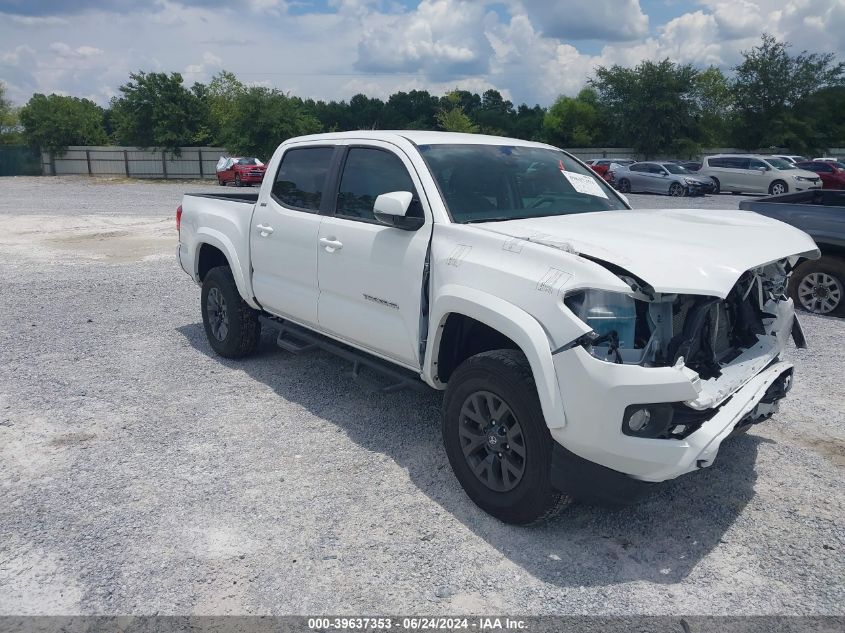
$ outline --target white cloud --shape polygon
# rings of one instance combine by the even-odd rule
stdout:
[[[21,104],[35,91],[95,95],[105,104],[134,71],[184,71],[186,82],[205,81],[222,68],[235,72],[245,83],[270,86],[305,97],[321,99],[348,98],[357,92],[383,97],[397,90],[427,89],[438,94],[457,87],[478,91],[496,88],[515,102],[549,104],[559,94],[576,94],[597,65],[634,65],[645,59],[669,59],[701,66],[716,64],[727,70],[741,60],[740,51],[756,45],[763,30],[794,43],[793,51],[845,52],[845,0],[673,0],[688,10],[662,25],[649,18],[638,0],[592,0],[587,7],[582,0],[422,0],[413,9],[396,0],[329,0],[330,11],[306,13],[312,5],[302,0],[244,0],[239,5],[219,0],[156,0],[140,11],[132,0],[86,0],[81,11],[66,11],[67,2],[30,3],[21,14],[0,13],[0,79],[9,85],[9,97]]]
[[[413,12],[396,15],[368,13],[362,21],[365,26],[358,47],[357,69],[368,72],[398,72],[405,73],[424,72],[430,77],[438,79],[486,73],[491,50],[489,44],[479,26],[485,13],[481,3],[459,0],[423,0]]]
[[[578,40],[595,39],[614,41],[625,41],[643,37],[647,34],[649,26],[648,16],[644,13],[638,0],[591,0],[588,4],[582,0],[521,0],[524,11],[544,35],[554,38]]]

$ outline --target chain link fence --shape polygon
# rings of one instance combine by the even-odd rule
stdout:
[[[0,176],[33,175],[39,175],[42,173],[41,162],[38,151],[26,146],[8,145],[0,145]]]

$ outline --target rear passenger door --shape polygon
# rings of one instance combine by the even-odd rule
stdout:
[[[346,148],[338,181],[334,214],[324,218],[319,231],[318,265],[320,292],[318,307],[318,320],[321,328],[336,337],[409,367],[420,368],[419,343],[424,273],[432,227],[431,216],[421,183],[412,164],[402,150],[391,144],[369,141],[361,145],[351,145]],[[379,223],[372,214],[376,196],[393,191],[410,191],[415,197],[407,214],[425,217],[425,226],[415,231],[406,231]]]
[[[325,143],[306,146],[293,146],[284,152],[272,175],[274,179],[269,195],[265,196],[266,186],[253,215],[250,240],[253,271],[253,288],[257,301],[271,313],[308,325],[317,324],[317,298],[319,293],[317,270],[317,245],[319,226],[324,217],[320,212],[329,208],[331,201],[325,195],[330,172],[336,157],[335,143]]]

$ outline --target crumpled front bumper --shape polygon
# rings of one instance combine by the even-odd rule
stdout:
[[[654,439],[635,437],[621,433],[624,409],[629,405],[668,402],[696,402],[703,389],[696,373],[682,366],[654,368],[608,363],[593,357],[581,346],[554,355],[554,361],[565,410],[566,424],[550,429],[553,438],[567,450],[586,460],[636,479],[648,482],[664,481],[712,464],[722,443],[740,423],[757,414],[756,409],[770,388],[787,372],[791,374],[793,364],[775,359],[782,346],[765,349],[765,355],[772,355],[761,369],[758,363],[743,382],[713,405],[713,415],[696,430],[685,438]],[[771,413],[764,402],[763,413]]]

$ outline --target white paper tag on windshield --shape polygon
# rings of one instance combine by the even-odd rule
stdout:
[[[598,197],[608,198],[607,194],[595,180],[589,176],[561,170],[561,173],[570,183],[577,192]]]

